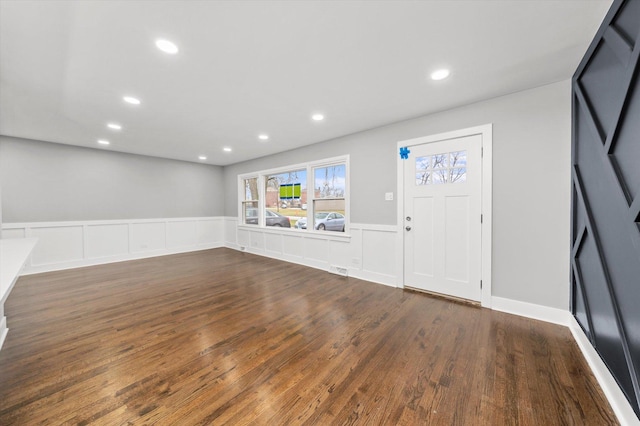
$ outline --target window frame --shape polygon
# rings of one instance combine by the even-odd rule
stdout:
[[[321,235],[329,237],[349,237],[350,223],[350,155],[344,155],[302,163],[295,164],[241,174],[238,175],[238,215],[238,226],[244,229],[257,229],[264,231],[283,233],[293,233],[301,235]],[[345,192],[344,196],[345,208],[345,232],[318,231],[312,226],[306,229],[266,227],[266,176],[279,174],[297,170],[306,170],[306,179],[307,203],[306,218],[308,224],[313,224],[314,210],[314,201],[323,199],[315,197],[315,169],[325,167],[338,165],[345,165]],[[246,201],[258,201],[258,225],[244,223],[243,206]],[[258,192],[258,200],[246,200],[245,179],[257,178]]]

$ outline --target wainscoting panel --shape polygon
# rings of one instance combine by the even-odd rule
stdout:
[[[86,258],[97,258],[114,256],[127,254],[129,250],[129,224],[110,224],[108,225],[94,225],[86,226],[85,238],[86,254]]]
[[[280,234],[273,233],[265,234],[265,249],[267,253],[271,256],[281,256],[283,253],[283,236]]]
[[[249,234],[250,238],[250,245],[251,249],[255,250],[261,253],[265,252],[264,251],[264,232],[260,231],[256,231],[252,230]]]
[[[248,230],[244,229],[237,229],[237,232],[232,233],[232,234],[229,238],[233,238],[235,234],[238,240],[233,240],[227,241],[227,243],[236,244],[239,249],[244,250],[250,246],[250,235]]]
[[[238,244],[240,240],[238,233],[237,222],[238,222],[236,218],[225,217],[227,218],[222,218],[222,225],[224,233],[224,237],[225,245],[230,248],[239,249]]]
[[[220,237],[224,235],[225,230],[223,220],[217,218],[215,219],[203,219],[196,221],[197,229],[197,245],[220,243]]]
[[[135,253],[140,252],[161,250],[166,247],[166,239],[165,226],[164,222],[148,222],[144,223],[133,223],[130,225],[131,229],[131,235],[130,242],[131,252]]]
[[[332,240],[328,240],[329,248],[329,261],[330,267],[334,267],[343,268],[346,270],[348,270],[351,263],[351,243],[342,241]]]
[[[187,221],[183,221],[167,222],[167,248],[176,248],[193,246],[197,245],[199,239],[197,223],[194,219]]]
[[[395,246],[396,232],[366,229],[362,229],[362,235],[363,259],[362,268],[365,272],[384,275],[390,278],[395,278]],[[385,250],[380,250],[381,247],[385,247]]]
[[[295,236],[283,235],[283,251],[284,259],[299,263],[304,258],[303,254],[304,240],[301,236]]]
[[[313,238],[305,237],[304,251],[304,255],[308,262],[313,266],[319,268],[324,268],[328,267],[328,240],[319,238]]]
[[[82,260],[84,257],[84,228],[81,224],[74,226],[62,226],[36,227],[26,230],[27,236],[38,238],[38,242],[32,254],[31,260],[33,265],[51,265],[65,263]],[[28,264],[24,271],[28,271]]]
[[[283,229],[262,228],[246,226],[238,226],[237,218],[225,217],[225,243],[227,247],[333,272],[396,287],[396,227],[385,225],[352,224],[348,233],[324,232],[312,232]],[[366,238],[366,248],[363,244]]]
[[[24,274],[43,272],[169,254],[225,246],[224,229],[224,218],[212,217],[210,218],[185,218],[101,221],[2,224],[2,237],[7,239],[31,237],[38,238],[38,243],[24,269]]]

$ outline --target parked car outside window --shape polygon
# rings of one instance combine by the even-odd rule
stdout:
[[[314,229],[319,230],[325,230],[343,232],[345,231],[345,217],[341,213],[333,212],[320,212],[315,214],[314,219]],[[300,229],[307,229],[307,218],[300,218],[296,224],[296,227]]]
[[[283,227],[290,228],[291,226],[290,222],[288,217],[275,212],[269,210],[265,210],[266,226]],[[253,208],[249,208],[246,213],[246,217],[245,224],[258,224],[258,213],[257,209]]]
[[[285,227],[289,228],[291,227],[289,218],[279,213],[268,210],[266,210],[266,225],[268,226]]]

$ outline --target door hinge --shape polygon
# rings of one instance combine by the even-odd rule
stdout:
[[[481,225],[483,222],[483,214],[481,214]]]
[[[480,287],[482,290],[483,287],[483,283],[481,279],[480,281]]]
[[[481,157],[483,157],[483,151],[484,151],[483,147],[481,147]]]

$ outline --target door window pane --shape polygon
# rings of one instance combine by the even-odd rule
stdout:
[[[455,167],[462,168],[466,167],[467,163],[467,156],[466,151],[459,151],[455,152],[451,152],[449,155],[450,155],[450,167],[455,168]]]
[[[438,154],[416,158],[416,185],[442,184],[451,183],[462,183],[466,182],[467,168],[467,150],[459,151]]]
[[[448,153],[444,153],[442,154],[437,154],[432,156],[433,159],[432,166],[435,169],[447,168],[448,164]]]
[[[415,161],[416,161],[416,171],[419,171],[426,170],[430,168],[431,157],[429,156],[425,156],[421,157],[417,157]]]
[[[444,169],[439,169],[434,171],[433,176],[433,183],[436,184],[442,184],[447,183],[448,170]]]
[[[452,183],[461,183],[466,182],[466,168],[453,168],[455,169],[451,169],[450,176],[450,180],[448,180]]]
[[[426,171],[422,171],[424,172],[417,172],[416,175],[416,185],[427,185],[431,183],[431,173]]]

